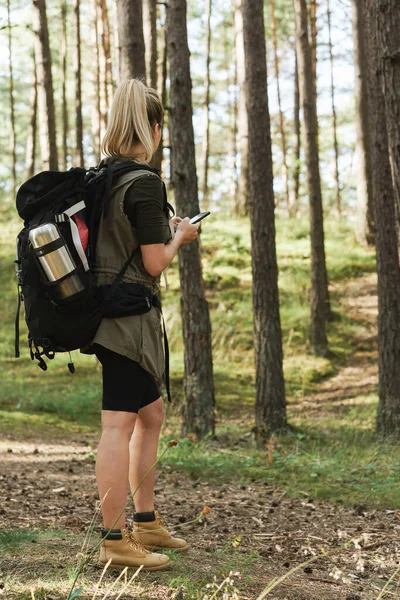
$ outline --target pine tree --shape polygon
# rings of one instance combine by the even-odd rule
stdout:
[[[369,114],[369,100],[367,78],[368,69],[367,62],[367,45],[365,37],[364,13],[365,9],[365,0],[352,0],[353,30],[355,77],[356,116],[357,130],[356,152],[357,168],[357,224],[356,231],[358,242],[365,246],[373,244],[374,240],[373,195]]]
[[[275,10],[275,0],[270,0],[271,22],[272,39],[274,51],[274,63],[277,91],[279,122],[279,128],[281,141],[282,157],[282,167],[284,187],[284,192],[286,207],[289,213],[290,202],[289,197],[288,169],[287,158],[286,137],[284,117],[282,107],[280,83],[280,71],[278,49],[277,28]]]
[[[307,7],[305,0],[294,0],[296,19],[296,38],[299,72],[300,94],[304,117],[304,143],[307,171],[307,177],[310,211],[311,261],[311,287],[310,298],[311,308],[310,341],[312,350],[315,354],[323,356],[327,354],[326,317],[329,310],[329,302],[325,253],[321,184],[319,167],[318,130],[312,62],[312,56],[308,36]]]
[[[210,148],[210,87],[211,37],[211,22],[212,0],[207,0],[206,7],[207,22],[206,31],[206,65],[205,88],[204,110],[205,130],[203,141],[203,158],[202,162],[203,166],[203,195],[202,206],[203,210],[208,210],[209,204],[209,184],[208,179]]]
[[[399,183],[396,179],[400,166],[399,139],[399,90],[400,76],[397,29],[400,25],[400,13],[398,4],[391,0],[387,0],[383,3],[376,0],[366,0],[367,32],[369,63],[369,84],[368,88],[369,108],[369,121],[371,129],[372,151],[372,179],[375,214],[378,285],[378,304],[379,402],[377,420],[377,431],[383,435],[400,437],[400,370],[397,365],[400,354],[400,277],[399,254],[395,223],[395,206],[396,196],[399,192]],[[385,10],[381,10],[384,3]]]
[[[279,308],[278,275],[275,240],[273,176],[271,144],[270,119],[266,89],[266,55],[263,10],[263,0],[243,0],[242,5],[246,82],[246,101],[249,129],[249,166],[252,255],[254,325],[256,377],[256,434],[260,442],[271,432],[284,430],[286,426],[286,410],[282,360],[282,341]]]
[[[56,138],[56,129],[52,72],[52,66],[49,37],[46,7],[46,0],[33,0],[33,17],[34,21],[33,25],[35,37],[35,51],[37,68],[38,90],[39,125],[40,139],[40,145],[42,156],[42,164],[43,170],[58,170],[58,160]]]
[[[214,394],[211,337],[211,328],[208,305],[205,295],[202,272],[199,240],[180,248],[179,255],[179,269],[181,289],[181,310],[183,327],[185,372],[184,385],[186,404],[183,416],[183,432],[193,432],[200,437],[214,433]],[[194,134],[192,116],[191,82],[186,17],[186,0],[169,0],[167,7],[167,43],[170,71],[170,137],[172,157],[171,166],[172,183],[174,187],[177,212],[183,216],[193,216],[199,212],[198,189],[195,159]]]
[[[145,48],[143,30],[143,19],[142,0],[117,0],[117,7],[118,34],[119,50],[119,76],[121,81],[133,78],[141,78],[146,79]]]
[[[67,11],[67,5],[66,0],[61,0],[61,21],[62,27],[61,50],[61,56],[62,88],[62,154],[61,163],[63,170],[67,170],[68,156],[68,132],[69,128],[68,117],[67,88],[67,29],[66,25]]]
[[[340,185],[339,162],[339,153],[337,129],[337,117],[335,101],[334,66],[333,48],[331,30],[331,19],[330,0],[327,0],[327,6],[328,38],[329,55],[330,61],[331,81],[330,85],[331,89],[332,124],[333,133],[334,155],[334,170],[335,192],[335,202],[337,215],[339,216],[341,212],[341,198]]]
[[[294,130],[293,134],[294,138],[292,157],[292,180],[289,199],[290,215],[292,217],[296,217],[299,207],[300,170],[301,171],[300,161],[301,143],[300,103],[299,77],[298,70],[298,65],[297,52],[295,48],[295,71],[294,76],[295,80],[294,91],[294,118],[293,116]]]
[[[11,133],[10,140],[11,162],[11,169],[13,185],[13,192],[15,192],[17,184],[16,171],[16,141],[15,118],[14,91],[14,80],[12,60],[12,34],[11,21],[10,0],[7,0],[7,21],[8,43],[9,65],[9,87],[10,109],[10,117]]]
[[[145,43],[146,78],[149,86],[157,90],[157,0],[143,0],[143,27]]]
[[[82,88],[81,65],[81,44],[80,21],[80,0],[75,0],[74,6],[75,28],[75,114],[76,144],[76,158],[77,166],[84,166],[83,135],[82,104]]]
[[[238,133],[238,146],[240,157],[240,168],[238,176],[238,187],[236,195],[236,216],[247,216],[249,212],[248,199],[249,180],[248,171],[248,129],[247,116],[244,93],[245,77],[244,51],[243,38],[243,27],[241,7],[242,0],[233,0],[234,16],[235,55],[238,91],[239,91],[238,104],[237,129]]]
[[[30,106],[30,117],[26,149],[26,163],[27,179],[33,176],[35,172],[36,153],[37,145],[37,120],[38,96],[37,81],[36,64],[35,53],[34,50],[32,54],[33,60],[32,59],[33,82],[31,91]]]

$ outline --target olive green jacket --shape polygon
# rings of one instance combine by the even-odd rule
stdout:
[[[107,217],[101,220],[96,248],[96,263],[93,269],[100,285],[111,284],[133,251],[134,257],[124,276],[123,281],[144,284],[154,295],[160,292],[160,276],[153,277],[145,270],[136,231],[132,226],[123,210],[125,194],[134,181],[142,177],[157,177],[156,174],[144,170],[140,170],[122,175],[113,189]],[[162,377],[164,370],[164,356],[160,317],[160,311],[153,306],[148,313],[127,317],[103,319],[92,343],[96,343],[138,362],[147,371],[157,378]],[[165,215],[165,243],[171,238],[171,229],[167,215]]]

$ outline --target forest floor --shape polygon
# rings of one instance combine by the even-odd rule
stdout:
[[[159,466],[156,490],[156,503],[173,528],[196,517],[206,505],[212,510],[205,520],[184,527],[179,532],[190,544],[190,551],[182,556],[171,556],[172,569],[156,574],[139,573],[135,581],[121,597],[125,599],[256,599],[273,578],[285,577],[266,597],[281,600],[367,600],[382,598],[400,598],[400,583],[395,578],[383,589],[400,564],[400,506],[379,509],[368,504],[341,505],[310,497],[307,491],[298,490],[296,496],[286,493],[284,487],[267,481],[248,481],[244,484],[198,477],[174,468],[173,461]],[[11,429],[5,431],[0,446],[2,469],[0,480],[0,596],[7,599],[65,600],[79,561],[84,540],[97,506],[94,470],[94,453],[98,438],[98,430],[91,439],[81,433],[64,433],[50,427],[39,431]],[[352,319],[362,321],[363,325],[355,353],[333,376],[319,384],[316,390],[305,395],[301,402],[289,400],[290,411],[323,414],[326,402],[339,412],[350,403],[356,411],[358,399],[376,391],[377,379],[376,323],[377,313],[376,279],[373,274],[347,281],[341,300]],[[93,557],[76,585],[83,588],[81,598],[92,598],[101,570]],[[118,575],[111,569],[104,578],[96,597],[101,599]],[[94,546],[98,539],[98,519],[88,542]],[[231,571],[234,584],[224,586],[213,595]],[[120,581],[107,598],[116,599],[122,587]],[[215,448],[223,455],[227,450],[216,442]],[[302,564],[314,558],[310,564]]]

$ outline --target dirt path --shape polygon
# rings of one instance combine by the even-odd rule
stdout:
[[[156,501],[162,512],[172,526],[194,519],[206,504],[212,510],[206,521],[187,527],[179,533],[187,538],[191,546],[188,554],[174,561],[172,571],[155,575],[141,574],[139,582],[125,599],[193,599],[198,597],[183,587],[189,575],[201,589],[213,573],[219,583],[231,570],[240,571],[239,584],[242,599],[255,599],[272,577],[281,576],[303,562],[321,553],[321,548],[332,551],[332,556],[322,558],[295,573],[266,598],[285,600],[372,600],[378,597],[379,591],[395,570],[400,559],[400,511],[369,511],[362,506],[344,508],[324,502],[315,503],[312,498],[290,499],[279,489],[255,483],[249,486],[221,485],[195,481],[169,467],[161,467],[157,478]],[[63,532],[51,539],[39,538],[30,548],[5,554],[0,564],[0,594],[5,598],[29,598],[29,588],[48,577],[50,591],[40,596],[40,600],[65,598],[63,586],[53,581],[61,581],[66,564],[76,564],[76,557],[97,506],[93,452],[84,440],[74,437],[64,443],[24,443],[12,436],[0,443],[1,470],[0,483],[0,529],[36,529]],[[355,318],[360,318],[364,323],[357,353],[337,375],[322,384],[318,392],[307,398],[307,406],[314,411],[327,398],[340,402],[374,390],[377,383],[376,351],[370,348],[376,336],[376,298],[374,277],[366,277],[348,285],[344,301]],[[100,571],[94,561],[88,569],[86,580],[88,590],[98,579]],[[392,586],[388,598],[400,598]],[[112,582],[114,575],[110,574],[106,582]]]
[[[292,410],[309,410],[318,412],[322,403],[329,401],[334,402],[336,406],[344,405],[348,406],[350,399],[353,406],[357,403],[353,400],[359,396],[368,394],[376,391],[378,383],[377,321],[377,310],[376,275],[372,274],[353,280],[346,285],[341,301],[351,319],[359,324],[359,336],[357,346],[357,350],[348,363],[334,376],[322,382],[317,392],[307,395],[299,405],[291,405]]]

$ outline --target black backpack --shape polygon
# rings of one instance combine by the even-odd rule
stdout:
[[[16,200],[17,213],[24,221],[24,226],[17,238],[17,251],[16,266],[18,285],[18,305],[15,323],[15,357],[19,358],[19,315],[22,300],[25,307],[25,317],[28,328],[28,342],[32,360],[37,359],[40,369],[47,370],[45,358],[53,359],[56,352],[67,352],[87,346],[92,340],[103,316],[116,317],[126,314],[142,314],[150,310],[152,305],[159,305],[159,299],[151,294],[147,288],[138,284],[121,284],[122,279],[134,255],[128,259],[112,284],[98,288],[92,272],[100,219],[107,216],[112,186],[120,175],[135,170],[155,170],[148,166],[125,162],[112,165],[102,162],[99,166],[91,169],[74,168],[66,172],[45,171],[26,181],[19,189]],[[38,262],[38,251],[34,249],[28,238],[31,230],[44,223],[56,223],[76,266],[75,271],[83,285],[83,291],[63,300],[56,296],[54,284],[46,280]],[[119,283],[127,288],[125,298],[125,313],[118,312],[118,300],[121,292],[117,287]],[[74,367],[70,359],[68,367],[74,373]]]

